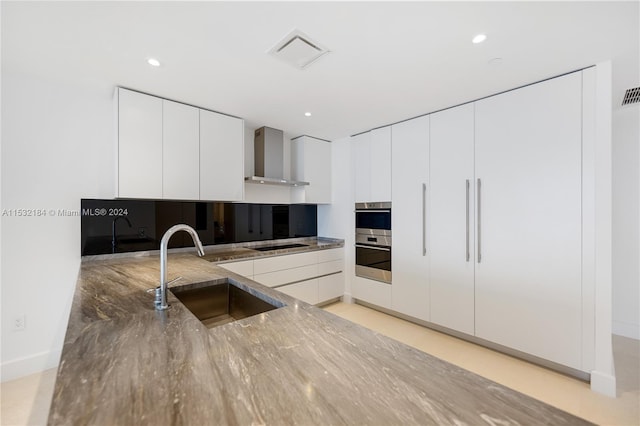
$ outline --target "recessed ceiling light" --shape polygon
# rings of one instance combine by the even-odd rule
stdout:
[[[149,58],[147,61],[149,65],[156,67],[159,67],[160,65],[160,61],[154,58]]]
[[[306,112],[303,114],[307,117],[310,117],[311,115],[311,113],[310,112]]]
[[[480,43],[486,40],[486,38],[487,38],[485,34],[477,34],[472,40],[473,43],[476,44]]]

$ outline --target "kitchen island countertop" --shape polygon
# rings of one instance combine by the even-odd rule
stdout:
[[[137,257],[87,261],[82,263],[73,302],[49,417],[49,424],[141,425],[264,424],[274,425],[345,424],[391,425],[396,424],[548,424],[589,424],[581,419],[432,356],[221,268],[190,253],[169,254],[169,279],[179,275],[183,277],[174,287],[207,281],[232,283],[284,303],[284,307],[208,330],[169,292],[170,309],[161,313],[153,309],[153,295],[145,291],[156,286],[159,272],[159,256]]]

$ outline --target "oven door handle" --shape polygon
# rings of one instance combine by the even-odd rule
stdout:
[[[355,244],[356,249],[357,248],[372,249],[377,250],[390,252],[392,248],[388,247],[378,247],[366,245],[363,245]]]

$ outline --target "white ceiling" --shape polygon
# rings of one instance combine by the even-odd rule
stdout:
[[[623,89],[639,86],[639,2],[323,2],[99,2],[2,2],[2,72],[28,73],[71,84],[111,87],[118,85],[242,117],[253,127],[268,125],[294,135],[307,134],[327,139],[333,139],[436,110],[611,59],[614,66],[614,103],[619,106]],[[332,51],[304,70],[296,69],[266,53],[292,29],[299,29]],[[470,39],[478,33],[487,33],[486,42],[474,46]],[[163,62],[160,68],[151,68],[145,61],[152,56]],[[503,58],[500,64],[488,64],[495,57]]]

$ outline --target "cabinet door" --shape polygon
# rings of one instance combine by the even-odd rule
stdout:
[[[391,308],[392,285],[385,283],[369,279],[356,276],[352,282],[352,296],[357,299],[381,307],[389,309]]]
[[[319,302],[318,295],[318,278],[309,280],[284,286],[277,288],[277,290],[281,292],[296,298],[310,304],[316,304]]]
[[[430,148],[430,172],[428,222],[431,322],[472,335],[474,334],[474,206],[474,104],[469,104],[436,113],[431,115]]]
[[[273,287],[317,277],[318,275],[318,264],[310,265],[281,270],[258,274],[254,265],[254,280],[269,287]]]
[[[195,200],[199,199],[199,109],[194,107],[170,101],[163,100],[163,139],[162,163],[163,175],[163,199]]]
[[[307,137],[303,137],[304,141],[304,180],[310,182],[310,185],[305,187],[305,202],[310,203],[331,203],[332,199],[331,188],[331,143],[329,142]]]
[[[245,261],[241,261],[217,265],[222,268],[238,274],[249,278],[253,278],[253,266],[254,260],[247,260]]]
[[[318,301],[319,303],[323,302],[343,296],[344,292],[344,272],[334,274],[325,276],[319,278],[318,289]]]
[[[241,119],[236,118],[200,109],[200,199],[205,200],[234,201],[242,200],[244,184],[244,125]]]
[[[476,262],[476,336],[575,368],[580,368],[581,352],[581,72],[568,75],[478,101],[475,108],[476,144],[476,203],[477,209]]]
[[[125,198],[144,198],[161,199],[163,182],[162,167],[162,100],[151,96],[119,88],[118,93],[118,197]]]
[[[424,320],[429,320],[428,264],[426,246],[427,231],[425,221],[427,202],[429,139],[429,116],[424,116],[397,124],[392,127],[392,159],[393,163],[392,218],[393,245],[392,250],[392,304],[394,310]]]
[[[371,198],[369,201],[377,202],[390,201],[392,193],[391,158],[391,126],[377,129],[371,131],[371,157],[370,174]]]
[[[352,159],[355,187],[355,202],[364,202],[371,201],[371,182],[370,178],[371,174],[371,134],[368,132],[352,137]]]

